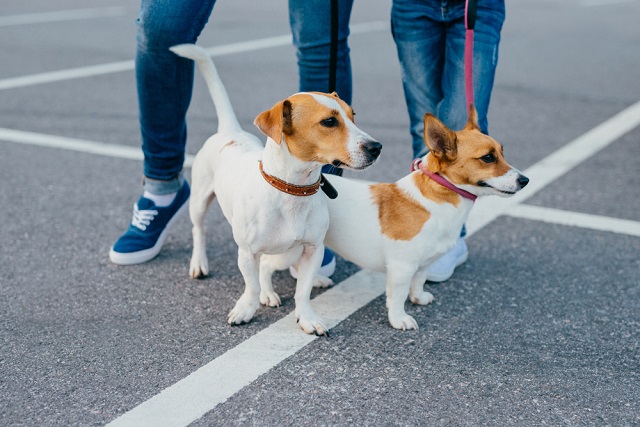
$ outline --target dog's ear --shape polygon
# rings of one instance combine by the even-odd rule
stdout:
[[[463,129],[464,130],[476,130],[480,131],[480,127],[479,127],[477,110],[473,104],[470,104],[469,109],[468,116],[468,120],[466,124]]]
[[[424,136],[425,142],[431,152],[437,159],[450,162],[454,161],[457,156],[457,139],[456,134],[447,127],[439,120],[428,112],[424,117]]]
[[[332,96],[339,99],[339,96],[337,92],[335,91],[334,90],[331,94]]]
[[[292,106],[290,100],[284,100],[271,108],[259,114],[254,121],[254,125],[258,127],[264,134],[272,139],[279,144],[281,143],[282,135],[290,135],[293,133],[292,116]]]

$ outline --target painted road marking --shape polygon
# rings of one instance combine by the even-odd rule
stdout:
[[[296,323],[294,314],[291,313],[199,369],[180,381],[111,422],[108,427],[171,426],[185,426],[198,419],[234,394],[319,337],[303,333]],[[385,274],[365,271],[360,271],[342,282],[337,286],[325,292],[313,299],[314,310],[323,318],[327,327],[332,328],[359,309],[384,293]]]
[[[628,3],[635,2],[638,0],[584,0],[581,4],[582,7],[605,6],[607,6]]]
[[[134,70],[134,60],[122,61],[50,72],[41,73],[5,79],[0,80],[0,90],[4,90],[74,79],[105,75],[115,73]],[[291,46],[292,42],[291,35],[278,36],[228,44],[207,48],[206,51],[213,57],[285,46]],[[375,22],[356,24],[351,27],[351,34],[361,34],[382,31],[389,28],[387,22]]]
[[[293,313],[289,315],[212,361],[189,376],[173,385],[114,420],[109,426],[151,426],[161,424],[169,426],[185,426],[212,410],[243,388],[315,339],[303,333],[294,322]],[[597,152],[640,124],[640,101],[545,158],[525,171],[526,175],[532,178],[532,192],[525,197],[502,199],[507,200],[516,199],[515,203],[501,206],[500,215],[514,208],[515,204],[534,194]],[[331,328],[374,299],[385,293],[385,275],[362,270],[313,299],[313,307],[327,320],[327,326]],[[477,231],[499,216],[492,215],[486,206],[474,223],[473,230]],[[326,310],[333,310],[333,315],[328,314]],[[571,149],[577,152],[570,156]],[[524,209],[519,213],[526,214]],[[489,203],[495,203],[495,198]]]
[[[81,139],[57,136],[4,128],[0,128],[0,140],[8,142],[74,151],[104,156],[120,158],[132,160],[143,160],[143,153],[141,148],[117,144],[111,144]],[[191,167],[194,155],[187,155],[185,159],[185,167]]]
[[[561,210],[552,208],[529,205],[516,205],[508,210],[504,215],[520,218],[568,226],[572,226],[589,229],[616,233],[640,237],[640,222],[597,215]]]
[[[10,15],[0,16],[0,27],[23,25],[30,24],[56,22],[97,18],[122,16],[127,14],[127,9],[123,7],[114,6],[116,7],[93,8],[56,11],[36,13]]]

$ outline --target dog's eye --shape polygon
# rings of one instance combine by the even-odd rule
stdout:
[[[480,158],[483,162],[488,163],[492,163],[496,161],[496,158],[494,154],[492,153],[490,153]]]
[[[334,117],[330,117],[326,119],[325,119],[320,122],[323,126],[330,128],[335,127],[338,125],[338,120]]]

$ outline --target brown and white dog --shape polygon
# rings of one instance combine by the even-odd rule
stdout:
[[[470,109],[468,122],[462,130],[454,133],[430,113],[424,116],[424,138],[430,152],[418,162],[413,172],[394,183],[373,183],[332,176],[331,181],[340,196],[329,201],[330,225],[324,244],[346,259],[365,269],[387,273],[386,296],[389,322],[396,329],[418,329],[417,322],[403,309],[408,295],[413,304],[427,305],[434,300],[432,294],[423,290],[428,266],[443,254],[453,247],[468,216],[476,196],[494,195],[509,196],[521,190],[529,180],[505,161],[502,146],[492,138],[480,132],[477,122],[477,114],[473,105]]]
[[[257,116],[254,123],[267,137],[266,146],[255,136],[241,129],[227,95],[213,63],[204,50],[194,45],[179,45],[170,49],[177,54],[194,60],[201,70],[215,105],[219,121],[218,132],[209,138],[195,157],[192,170],[192,188],[189,207],[193,230],[194,247],[190,267],[190,275],[195,278],[206,276],[209,271],[206,253],[204,219],[211,202],[216,196],[223,213],[232,227],[234,239],[238,245],[238,264],[245,282],[245,291],[227,317],[229,324],[241,324],[251,320],[261,301],[268,305],[278,305],[280,301],[276,294],[260,293],[259,268],[260,257],[294,251],[301,260],[295,296],[295,313],[301,328],[307,333],[326,334],[327,329],[310,305],[310,292],[323,256],[323,242],[329,223],[326,195],[320,192],[321,165],[334,164],[353,169],[364,169],[376,160],[381,150],[381,144],[354,125],[352,109],[335,94],[311,93],[294,94]]]

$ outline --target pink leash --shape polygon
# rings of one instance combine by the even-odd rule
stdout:
[[[477,12],[477,0],[466,0],[465,7],[465,26],[466,30],[465,39],[464,65],[465,73],[465,87],[467,106],[467,111],[469,111],[470,105],[474,103],[473,72],[473,57],[474,35],[474,30]]]

